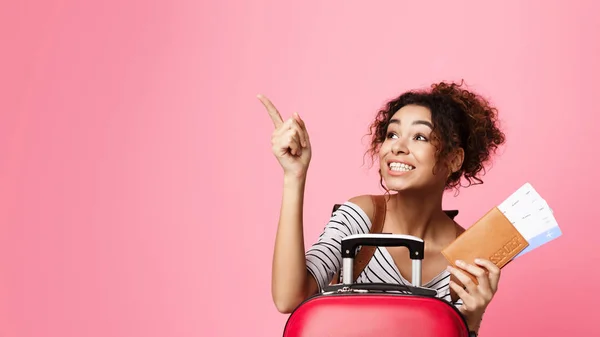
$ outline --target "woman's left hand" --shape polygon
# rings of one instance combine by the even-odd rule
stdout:
[[[464,261],[457,261],[456,265],[459,269],[449,266],[448,270],[466,287],[462,287],[450,280],[450,286],[454,291],[462,300],[463,304],[458,309],[465,317],[471,331],[479,331],[479,325],[485,310],[493,298],[497,290],[500,276],[500,269],[489,260],[481,259],[474,260],[477,265],[466,264]],[[477,278],[478,284],[474,283],[471,278],[464,273],[465,271]]]

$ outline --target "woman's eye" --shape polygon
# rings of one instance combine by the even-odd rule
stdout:
[[[398,137],[397,136],[395,133],[391,132],[390,131],[387,135],[388,140],[390,138]]]
[[[420,135],[416,135],[415,138],[417,140],[423,141],[427,141],[427,138],[422,135],[418,134]]]

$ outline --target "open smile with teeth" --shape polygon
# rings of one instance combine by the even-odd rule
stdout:
[[[414,169],[416,167],[407,164],[395,162],[393,162],[389,164],[390,169],[393,171],[410,171]]]

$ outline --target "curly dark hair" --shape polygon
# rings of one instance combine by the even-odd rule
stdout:
[[[442,82],[431,85],[430,90],[411,90],[390,101],[378,112],[374,122],[370,126],[371,144],[367,153],[371,155],[371,160],[375,157],[386,137],[387,130],[390,119],[398,110],[407,105],[418,105],[429,109],[434,127],[432,134],[432,142],[436,148],[436,165],[440,163],[446,164],[445,157],[461,146],[464,150],[464,159],[463,164],[459,170],[450,175],[446,183],[445,189],[464,187],[484,183],[479,176],[481,170],[485,174],[485,165],[497,148],[505,142],[505,136],[498,126],[497,108],[493,107],[484,97],[463,88],[464,80],[460,83],[454,83]],[[461,181],[463,176],[469,185],[462,186]]]

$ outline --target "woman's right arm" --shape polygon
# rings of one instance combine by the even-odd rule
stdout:
[[[283,313],[289,313],[308,297],[317,292],[318,288],[316,281],[307,270],[305,252],[303,230],[303,201],[305,182],[305,177],[285,176],[279,222],[277,230],[272,267],[272,292],[273,300],[278,310]]]
[[[316,292],[318,288],[316,281],[308,271],[306,265],[303,230],[303,203],[306,178],[311,156],[311,150],[309,138],[303,120],[296,114],[284,122],[276,108],[266,97],[259,95],[259,99],[266,108],[275,127],[272,136],[272,151],[282,167],[284,172],[284,182],[279,221],[277,229],[272,266],[272,294],[273,300],[278,310],[283,313],[289,313],[306,298]]]

